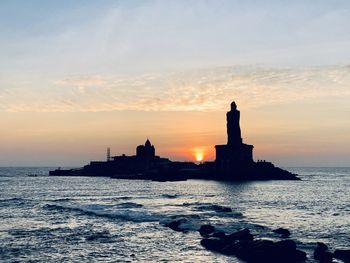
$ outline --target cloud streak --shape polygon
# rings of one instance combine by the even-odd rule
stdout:
[[[319,98],[325,98],[350,96],[350,66],[337,66],[302,68],[285,68],[281,69],[247,66],[236,66],[196,70],[164,74],[147,74],[125,77],[106,75],[94,75],[70,76],[52,81],[47,86],[34,90],[21,87],[0,93],[0,99],[3,111],[14,112],[93,112],[134,110],[141,111],[217,111],[226,109],[228,101],[235,99],[247,107],[258,107],[268,105]]]

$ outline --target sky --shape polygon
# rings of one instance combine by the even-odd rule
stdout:
[[[241,128],[244,142],[254,145],[254,158],[271,161],[280,166],[350,166],[350,1],[320,1],[213,1],[100,1],[78,0],[74,1],[4,0],[0,4],[0,166],[81,166],[92,160],[104,160],[109,146],[113,155],[134,154],[136,146],[143,143],[148,137],[155,146],[157,154],[176,160],[195,160],[196,153],[202,153],[204,160],[215,160],[214,145],[226,143],[226,126],[225,113],[234,99],[241,113]]]

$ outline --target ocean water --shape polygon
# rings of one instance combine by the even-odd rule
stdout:
[[[318,240],[326,243],[332,250],[338,248],[350,248],[350,168],[287,168],[291,171],[299,174],[303,181],[277,181],[232,183],[200,180],[192,180],[181,182],[162,182],[122,180],[106,178],[82,177],[47,177],[50,168],[0,168],[0,262],[241,262],[234,257],[228,257],[205,250],[200,244],[201,237],[196,230],[204,223],[210,223],[227,232],[247,227],[257,236],[276,240],[280,238],[270,230],[280,227],[288,228],[292,233],[291,238],[296,240],[299,248],[310,253]],[[175,218],[183,218],[184,222],[181,226],[185,233],[172,231],[164,225]],[[28,177],[27,174],[40,174],[36,177]],[[232,212],[227,212],[227,208],[231,208]]]

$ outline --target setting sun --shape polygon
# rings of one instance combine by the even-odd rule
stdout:
[[[201,149],[195,149],[194,151],[194,155],[197,162],[199,162],[203,161],[204,157],[204,151]]]

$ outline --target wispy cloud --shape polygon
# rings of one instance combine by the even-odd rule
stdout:
[[[350,66],[336,66],[305,68],[287,68],[279,69],[259,67],[240,66],[196,70],[166,74],[147,74],[136,76],[120,77],[108,75],[94,75],[72,76],[52,81],[48,87],[28,92],[25,87],[0,94],[3,110],[13,112],[31,111],[36,112],[95,112],[120,110],[163,111],[216,111],[226,109],[228,101],[235,99],[247,107],[257,107],[274,104],[325,97],[339,97],[350,96]]]

